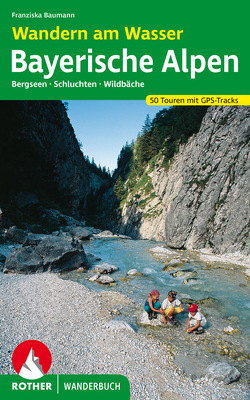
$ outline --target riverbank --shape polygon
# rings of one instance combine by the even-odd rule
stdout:
[[[120,304],[127,305],[130,300],[125,296],[113,292],[105,295],[89,289],[82,285],[68,280],[63,280],[56,274],[45,273],[32,275],[0,275],[1,321],[1,374],[14,374],[11,361],[12,354],[16,346],[21,342],[29,339],[40,340],[48,346],[52,354],[52,366],[49,373],[56,374],[123,374],[129,379],[131,387],[131,400],[177,400],[186,399],[213,400],[217,399],[246,400],[250,397],[245,382],[240,381],[227,385],[221,385],[203,378],[195,379],[185,376],[175,364],[168,346],[142,334],[125,329],[115,329],[109,322],[112,317],[108,311],[112,305]]]
[[[197,256],[203,261],[208,262],[218,262],[227,264],[231,264],[246,267],[248,270],[250,267],[250,256],[247,256],[240,253],[224,254],[220,255],[216,254],[214,254],[210,251],[207,249],[201,249],[198,251],[196,251]]]

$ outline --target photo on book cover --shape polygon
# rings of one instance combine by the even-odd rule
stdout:
[[[249,145],[250,127],[249,44],[249,5],[245,0],[232,8],[227,1],[203,3],[197,1],[172,3],[132,2],[69,2],[44,0],[38,4],[30,0],[21,2],[13,1],[2,5],[1,22],[2,36],[0,74],[0,319],[0,384],[2,397],[11,400],[146,400],[249,400],[250,332],[249,310],[250,256],[249,226],[250,220],[249,187],[250,178]]]
[[[248,399],[247,374],[249,367],[249,139],[250,106],[191,106],[149,107],[143,101],[13,100],[0,102],[2,123],[0,168],[1,172],[0,216],[1,366],[1,374],[19,374],[25,382],[38,382],[46,375],[70,375],[109,376],[109,381],[66,383],[63,387],[73,395],[86,389],[120,396],[121,385],[112,375],[123,375],[129,380],[131,400],[202,399],[229,399],[244,400]],[[16,383],[11,390],[28,390],[27,383]],[[52,389],[47,381],[46,393]]]

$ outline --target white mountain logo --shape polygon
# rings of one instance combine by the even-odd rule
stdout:
[[[45,375],[44,374],[42,368],[42,367],[39,362],[39,357],[35,357],[34,352],[35,351],[31,348],[25,363],[23,363],[22,367],[19,373],[20,376],[26,379],[36,379],[40,378]]]

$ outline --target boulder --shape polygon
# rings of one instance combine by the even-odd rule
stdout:
[[[223,332],[226,334],[231,335],[233,335],[240,332],[239,329],[231,327],[232,326],[228,326],[228,327],[223,328]]]
[[[150,249],[150,252],[157,255],[157,254],[164,255],[169,255],[167,256],[174,254],[175,254],[177,253],[173,251],[166,248],[162,246],[157,246],[155,247]]]
[[[25,241],[24,240],[23,247],[30,246],[37,246],[40,242],[42,240],[42,236],[37,235],[33,235],[29,234]]]
[[[90,282],[94,282],[98,280],[97,279],[101,276],[98,274],[96,274],[94,275],[88,279]]]
[[[15,226],[11,226],[7,231],[5,235],[6,239],[16,243],[23,244],[27,238],[28,234],[24,231],[23,230],[18,228]]]
[[[193,299],[188,297],[189,298],[181,298],[181,303],[189,305],[196,303],[196,300]]]
[[[85,227],[78,226],[70,229],[68,231],[72,237],[73,236],[76,240],[82,240],[80,241],[89,240],[92,235],[91,231],[85,228]]]
[[[51,237],[41,240],[39,244],[36,247],[36,251],[43,259],[45,270],[62,272],[63,271],[72,270],[84,267],[88,270],[88,264],[86,255],[83,249],[81,244],[70,242],[63,238],[55,237]]]
[[[197,279],[195,278],[189,278],[185,279],[182,283],[183,284],[193,284],[197,283]]]
[[[191,298],[187,298],[183,297],[181,300],[182,303],[185,304],[189,304],[189,305],[194,303],[200,306],[201,305],[205,306],[206,307],[218,307],[219,303],[219,301],[218,300],[214,298],[209,296],[209,297],[200,300],[196,300]]]
[[[180,270],[176,272],[171,273],[169,274],[175,278],[183,277],[188,278],[192,278],[196,277],[197,273],[198,272],[191,270],[193,269],[188,269],[184,270]]]
[[[13,272],[14,273],[34,273],[40,271],[41,273],[44,269],[43,258],[37,254],[35,247],[29,246],[25,247],[19,248],[13,248],[10,256],[6,260],[3,271],[5,273]]]
[[[86,272],[86,268],[84,267],[79,267],[79,268],[75,270],[78,272],[84,272],[82,273]]]
[[[168,266],[172,266],[175,267],[180,265],[184,263],[179,259],[175,258],[177,259],[173,258],[175,259],[171,259],[167,264]]]
[[[95,281],[101,284],[110,284],[115,283],[115,280],[113,279],[109,276],[105,275],[102,275],[98,277]]]
[[[128,271],[127,274],[129,276],[143,276],[144,274],[140,272],[136,269],[132,269]]]
[[[108,230],[107,230],[100,232],[93,235],[96,238],[117,238],[122,239],[131,240],[131,237],[126,235],[120,234],[115,234]]]
[[[83,246],[82,242],[79,241],[74,238],[71,240],[71,243],[72,247],[76,248],[80,250],[83,250],[84,249]],[[67,240],[68,242],[68,238],[66,238]]]
[[[63,233],[59,230],[55,231],[54,230],[51,234],[54,236],[59,236]]]
[[[107,274],[115,272],[119,270],[120,269],[116,266],[107,263],[103,263],[98,265],[97,265],[94,270],[96,272],[100,274]]]
[[[217,307],[219,305],[219,301],[216,299],[210,296],[208,296],[208,297],[197,301],[196,303],[199,305],[202,305],[206,307]]]
[[[90,231],[93,236],[93,234],[97,234],[101,233],[101,230],[93,227],[87,226],[85,226],[86,229]]]
[[[220,382],[225,384],[229,384],[232,382],[236,381],[240,378],[241,374],[235,367],[225,362],[215,362],[207,367],[204,372],[204,375],[210,380]]]
[[[179,259],[175,258],[173,260],[172,258],[169,262],[168,261],[165,265],[162,270],[163,271],[170,272],[168,271],[176,270],[177,266],[178,267],[184,266],[184,262]]]
[[[131,237],[126,235],[119,234],[118,237],[121,239],[127,240],[131,240]]]
[[[172,271],[176,271],[177,266],[169,265],[167,262],[164,267],[163,266],[162,271],[168,272]],[[180,266],[182,265],[178,265],[178,267]]]
[[[106,230],[101,232],[93,235],[95,236],[93,237],[98,238],[107,238],[118,237],[118,236],[113,234],[111,231]]]
[[[156,319],[149,320],[148,315],[149,314],[145,311],[144,311],[138,316],[137,321],[137,323],[140,325],[157,326],[163,326],[162,321],[162,315],[160,314],[158,314]]]
[[[88,262],[83,248],[79,248],[64,238],[62,238],[51,236],[47,236],[35,242],[35,245],[26,245],[18,249],[13,249],[10,255],[6,260],[4,268],[4,272],[30,273],[47,271],[56,272],[60,272],[82,268],[88,269]]]
[[[177,253],[170,250],[166,248],[161,246],[157,246],[157,247],[152,248],[149,250],[155,258],[156,258],[162,261],[168,261],[171,256],[177,255]]]

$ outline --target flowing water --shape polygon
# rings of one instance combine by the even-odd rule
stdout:
[[[153,257],[149,250],[154,247],[164,245],[162,243],[143,240],[99,239],[83,243],[85,251],[101,257],[101,261],[95,264],[106,262],[118,266],[120,270],[112,275],[116,282],[115,286],[106,286],[93,282],[89,282],[88,278],[94,275],[93,267],[85,273],[74,271],[63,274],[63,279],[69,279],[79,282],[92,289],[99,291],[107,290],[120,292],[128,296],[136,302],[129,310],[124,309],[118,318],[124,319],[131,324],[136,330],[169,344],[176,361],[186,373],[198,376],[202,364],[206,366],[214,361],[224,361],[229,362],[239,368],[244,375],[249,365],[249,354],[250,322],[249,318],[250,298],[249,285],[241,267],[209,268],[197,258],[196,253],[181,251],[177,252],[179,257],[188,259],[184,267],[177,267],[176,270],[187,268],[197,272],[196,279],[191,283],[183,284],[183,277],[175,278],[168,272],[162,271],[164,263]],[[177,317],[181,324],[175,327],[162,326],[157,328],[137,326],[136,317],[142,312],[145,301],[149,293],[154,289],[159,289],[161,302],[166,298],[169,290],[173,289],[177,291],[179,300],[192,298],[196,301],[209,297],[212,303],[202,305],[198,308],[205,314],[208,321],[204,335],[187,334],[185,330],[188,305],[184,303],[185,312]],[[124,280],[128,271],[135,268],[145,275],[136,276],[129,280]],[[233,336],[223,333],[223,328],[229,326],[239,330]]]

